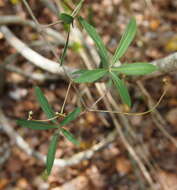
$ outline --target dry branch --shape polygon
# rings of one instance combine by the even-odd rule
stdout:
[[[36,66],[42,68],[40,69],[44,69],[46,71],[51,72],[51,73],[60,75],[62,78],[66,78],[64,71],[63,73],[63,69],[59,64],[59,63],[52,61],[46,58],[45,58],[36,52],[31,49],[24,43],[20,40],[5,26],[1,26],[0,29],[0,30],[3,34],[6,39],[10,45],[16,49],[19,53]],[[75,70],[66,66],[64,66],[65,71],[68,73],[70,73],[74,71]]]
[[[155,65],[159,67],[159,71],[161,72],[165,72],[165,73],[177,70],[177,52],[175,53],[174,53],[170,55],[167,56],[167,57],[156,60],[151,62],[151,64]]]
[[[34,29],[35,30],[37,30],[36,23],[33,21],[24,19],[19,16],[13,15],[7,15],[5,16],[0,16],[0,25],[21,25],[28,26]],[[65,39],[64,38],[60,33],[53,29],[44,27],[43,26],[42,24],[41,27],[43,27],[43,31],[45,33],[49,36],[50,36],[56,40],[54,41],[57,41],[63,44],[65,43]]]

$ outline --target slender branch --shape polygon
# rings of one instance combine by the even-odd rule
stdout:
[[[15,48],[19,53],[36,66],[49,72],[60,75],[61,77],[66,79],[66,77],[61,66],[56,62],[50,60],[46,58],[45,58],[36,52],[31,49],[24,43],[20,40],[5,26],[2,26],[1,25],[0,30],[3,34],[5,38],[11,46]],[[74,71],[75,70],[66,66],[63,66],[67,72],[68,73],[70,73]]]
[[[53,3],[49,0],[40,0],[41,2],[42,3],[54,13],[57,15],[58,14],[59,16],[59,10],[55,7],[58,7],[53,4],[55,3]]]
[[[71,87],[72,82],[70,80],[68,87],[65,97],[62,107],[60,113],[63,114],[64,109],[66,102],[66,101],[68,97],[69,91]]]
[[[150,63],[159,67],[159,71],[167,73],[167,72],[171,72],[172,71],[177,70],[177,52],[175,53],[174,53],[170,55],[167,56],[167,57],[153,61]]]
[[[41,81],[42,82],[48,80],[57,80],[58,78],[58,76],[56,75],[45,74],[37,73],[33,73],[26,71],[23,70],[13,65],[5,64],[4,65],[0,65],[0,67],[1,67],[11,72],[14,72],[25,77],[29,78],[33,80]]]

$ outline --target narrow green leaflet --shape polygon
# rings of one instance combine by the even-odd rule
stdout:
[[[134,17],[132,17],[129,23],[126,28],[124,33],[117,48],[115,53],[112,59],[112,63],[114,64],[115,63],[123,56],[133,39],[136,33],[136,21]]]
[[[73,134],[63,128],[61,128],[61,131],[66,138],[71,142],[76,145],[79,145],[80,144],[78,140],[73,136]]]
[[[46,165],[47,174],[50,175],[53,165],[55,157],[55,155],[56,151],[59,138],[59,133],[55,133],[57,134],[54,134],[51,140],[48,151]]]
[[[109,59],[107,50],[103,42],[93,26],[92,26],[85,20],[81,17],[77,18],[79,19],[79,21],[81,24],[85,29],[90,36],[92,38],[96,45],[98,49],[98,52],[102,61],[103,65],[103,67],[107,67],[108,65]]]
[[[151,64],[143,62],[141,64],[141,62],[139,63],[134,63],[128,64],[124,64],[118,67],[115,67],[110,70],[121,73],[128,75],[143,75],[151,73],[157,70],[157,67]]]
[[[108,71],[107,69],[96,69],[92,70],[89,70],[85,72],[82,73],[78,78],[74,79],[74,82],[79,83],[84,83],[89,82],[87,83],[93,82],[99,79],[105,75]]]
[[[65,118],[60,124],[60,126],[63,126],[69,124],[69,123],[77,118],[81,112],[81,108],[79,107],[78,106],[75,110],[68,114]]]
[[[42,109],[48,118],[49,119],[55,116],[55,113],[52,108],[48,102],[48,101],[39,87],[35,87],[35,93],[38,101]],[[52,120],[52,122],[56,123],[56,120]]]
[[[73,19],[73,17],[65,13],[61,13],[59,16],[60,19],[66,24],[72,24],[73,22],[74,17]]]
[[[118,91],[123,103],[129,105],[127,106],[131,107],[131,99],[127,88],[123,80],[120,79],[115,73],[111,72],[113,82]]]
[[[84,69],[80,69],[80,70],[75,71],[71,74],[74,75],[83,74],[84,73],[88,71],[89,70]]]
[[[17,119],[17,124],[27,128],[30,128],[36,130],[45,130],[57,128],[59,127],[56,125],[50,124],[45,122],[35,121],[29,120],[19,119],[18,121]]]
[[[68,47],[69,43],[70,31],[70,27],[69,29],[66,41],[63,52],[62,52],[60,65],[64,65],[63,64],[66,54]]]

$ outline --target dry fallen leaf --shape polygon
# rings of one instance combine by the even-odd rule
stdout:
[[[132,168],[130,161],[125,157],[121,156],[117,158],[116,163],[116,168],[120,175],[123,176],[131,172]]]
[[[177,36],[173,36],[167,43],[165,47],[165,50],[168,52],[177,51]]]
[[[177,108],[175,108],[171,110],[167,113],[166,118],[169,123],[175,127],[177,127]]]
[[[9,180],[4,178],[1,178],[0,181],[0,190],[4,190],[8,184],[9,182]]]
[[[177,188],[177,175],[174,173],[167,172],[163,170],[159,170],[156,174],[157,177],[160,183],[164,190],[176,190]]]
[[[156,19],[152,19],[150,22],[150,28],[155,31],[159,28],[160,22],[160,20]]]
[[[89,185],[89,181],[86,176],[79,176],[67,182],[63,185],[59,187],[51,188],[51,190],[90,190]]]

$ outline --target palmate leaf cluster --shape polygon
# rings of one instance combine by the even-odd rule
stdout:
[[[71,74],[78,76],[72,79],[77,83],[91,83],[96,81],[100,79],[105,76],[109,76],[113,84],[116,88],[118,92],[123,103],[130,107],[132,103],[129,93],[124,81],[120,77],[121,74],[128,75],[143,75],[148,74],[158,69],[154,66],[145,62],[131,63],[128,64],[126,63],[119,66],[115,66],[119,60],[125,53],[135,36],[137,27],[135,18],[132,18],[127,26],[123,35],[113,56],[108,52],[103,42],[93,26],[92,26],[85,20],[81,17],[78,17],[78,20],[83,27],[94,41],[101,60],[101,64],[99,68],[91,70],[79,70]],[[81,112],[81,108],[79,107],[76,108],[71,112],[59,123],[57,119],[56,114],[49,103],[47,99],[39,87],[35,87],[35,92],[37,100],[48,119],[48,122],[44,122],[35,120],[31,120],[19,119],[16,123],[24,127],[36,130],[48,130],[52,129],[55,130],[50,142],[47,156],[46,165],[46,171],[48,176],[51,172],[55,157],[55,155],[58,145],[59,138],[61,134],[67,139],[76,145],[79,145],[79,141],[67,130],[64,127],[74,120],[79,116]],[[59,17],[63,23],[69,26],[67,38],[64,48],[63,52],[60,59],[61,66],[64,62],[67,51],[69,42],[70,30],[70,25],[73,25],[74,17],[65,13],[61,13]],[[77,11],[75,11],[75,17],[83,1],[81,0]]]
[[[52,121],[50,122],[44,122],[32,120],[27,120],[21,119],[17,120],[17,124],[22,126],[28,128],[35,130],[44,130],[55,129],[54,135],[52,136],[47,156],[46,167],[47,174],[49,175],[51,171],[54,161],[59,138],[60,134],[61,134],[74,144],[77,145],[79,145],[79,141],[67,130],[62,127],[66,125],[67,125],[78,117],[81,112],[81,108],[79,107],[77,107],[70,113],[59,123],[58,123],[57,119],[50,120]],[[43,93],[39,87],[35,87],[35,91],[36,97],[40,105],[40,106],[48,118],[49,119],[54,118],[56,115],[52,108],[48,102],[47,98],[45,97]]]
[[[157,69],[154,65],[143,62],[124,64],[121,65],[117,67],[115,67],[115,62],[116,64],[123,55],[124,55],[135,36],[137,27],[135,18],[133,16],[127,26],[123,35],[113,56],[110,56],[103,42],[93,26],[92,26],[85,20],[81,17],[79,17],[79,21],[83,27],[94,41],[101,59],[102,67],[102,68],[95,69],[91,70],[81,70],[74,73],[72,74],[79,74],[79,77],[75,78],[73,82],[80,83],[89,83],[94,82],[98,80],[104,76],[109,76],[113,82],[121,98],[122,102],[130,107],[132,103],[131,104],[131,99],[127,88],[124,81],[120,78],[120,74],[131,75],[143,75],[148,74],[156,70]]]

